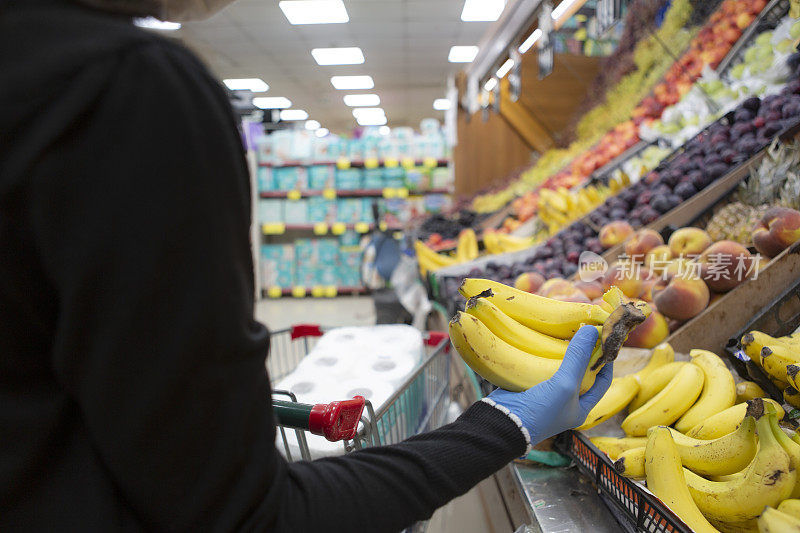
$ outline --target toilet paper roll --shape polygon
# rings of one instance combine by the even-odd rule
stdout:
[[[296,371],[306,371],[313,374],[321,374],[332,377],[345,377],[349,375],[354,364],[357,360],[353,352],[346,349],[327,347],[321,348],[317,347],[304,358],[297,367]]]
[[[400,355],[396,354],[377,353],[368,356],[356,366],[353,375],[365,382],[369,382],[373,380],[380,382],[386,382],[392,385],[395,389],[403,384],[407,378],[417,368],[417,362],[407,354]]]
[[[424,352],[423,340],[422,333],[414,327],[406,325],[383,325],[374,327],[372,332],[376,337],[376,341],[381,348],[385,350],[390,350],[397,353],[407,353],[417,360],[421,359]]]
[[[293,392],[296,396],[298,402],[307,404],[326,403],[339,399],[340,392],[337,386],[338,378],[334,376],[327,375],[306,370],[298,367],[295,371],[279,381],[273,386],[273,390],[283,390]],[[285,399],[279,396],[278,399]]]
[[[349,399],[355,396],[363,396],[366,400],[370,401],[373,407],[376,411],[394,394],[396,388],[387,382],[354,378],[342,381],[339,385],[342,399]]]
[[[365,347],[371,342],[372,337],[368,330],[371,328],[362,327],[342,327],[340,328],[335,328],[325,333],[319,340],[315,349],[330,349],[335,350]]]

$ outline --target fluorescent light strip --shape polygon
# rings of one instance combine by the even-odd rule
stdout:
[[[351,94],[344,96],[344,103],[348,106],[352,107],[365,106],[375,106],[380,105],[380,97],[376,94]]]
[[[374,88],[374,82],[371,76],[332,76],[331,81],[332,85],[338,90],[347,90],[370,89]]]
[[[320,128],[315,131],[315,135],[320,138],[327,136],[330,132],[327,128]]]
[[[552,12],[551,16],[553,20],[557,20],[571,8],[578,0],[563,0]]]
[[[291,107],[292,103],[288,98],[282,97],[256,97],[251,101],[255,107],[262,109],[286,109]]]
[[[510,70],[515,64],[513,60],[509,58],[498,70],[495,75],[499,78],[503,78]]]
[[[280,112],[280,120],[285,121],[297,121],[304,120],[308,119],[308,114],[305,110],[297,109],[285,109]]]
[[[133,21],[136,26],[148,29],[167,31],[174,31],[181,28],[181,24],[176,22],[163,21],[153,17],[146,17],[142,18],[135,18]]]
[[[439,98],[434,100],[433,105],[433,110],[444,111],[449,110],[451,106],[450,100],[443,98]]]
[[[452,63],[469,63],[473,61],[477,55],[479,50],[478,46],[465,46],[457,45],[451,47],[448,57],[448,61]]]
[[[484,88],[486,91],[490,92],[494,90],[498,83],[497,79],[495,78],[491,78],[485,83]]]
[[[335,65],[340,65],[363,64],[365,60],[362,50],[358,47],[344,47],[340,48],[318,48],[312,49],[311,53],[318,65],[324,66]]]
[[[388,136],[391,132],[391,128],[385,125],[383,125],[378,130],[380,135],[384,136]]]
[[[268,91],[269,87],[261,78],[243,78],[241,79],[226,79],[222,82],[231,90],[249,90],[253,92],[264,92]]]
[[[520,46],[517,50],[521,53],[525,53],[541,38],[543,33],[541,29],[537,28],[531,34]]]
[[[465,0],[464,6],[461,15],[461,21],[483,21],[488,22],[497,20],[503,12],[505,5],[505,0]]]
[[[313,24],[324,24],[345,23],[349,22],[349,18],[346,8],[341,0],[286,0],[278,2],[280,7],[290,24],[294,25]]]
[[[381,126],[386,125],[388,121],[385,116],[368,116],[366,117],[360,117],[356,119],[358,124],[361,126]]]
[[[318,121],[314,120],[307,120],[304,125],[305,129],[310,131],[314,131],[320,128],[322,126],[321,125]]]
[[[357,108],[353,109],[352,113],[355,118],[366,117],[372,117],[385,116],[385,112],[382,108],[378,107],[374,107],[372,108]]]

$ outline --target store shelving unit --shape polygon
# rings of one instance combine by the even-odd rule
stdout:
[[[277,168],[307,166],[330,166],[335,165],[340,168],[394,168],[400,166],[407,168],[412,168],[422,166],[433,168],[437,167],[442,168],[449,166],[450,162],[448,159],[437,159],[433,158],[419,159],[413,159],[407,158],[402,160],[390,159],[380,160],[376,159],[352,160],[344,158],[335,161],[326,161],[306,163],[307,162],[293,161],[285,162],[278,164],[263,162],[258,163],[258,167]]]
[[[263,191],[259,193],[260,198],[269,199],[297,199],[321,196],[331,199],[349,197],[404,198],[410,196],[415,196],[433,194],[452,194],[453,190],[449,187],[439,188],[435,188],[424,190],[417,190],[401,187],[399,188],[367,189],[334,189],[295,191]]]

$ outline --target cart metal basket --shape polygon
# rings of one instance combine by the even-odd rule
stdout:
[[[445,421],[450,401],[450,377],[449,338],[445,332],[428,332],[423,335],[426,352],[423,361],[390,398],[375,410],[371,403],[360,397],[324,404],[311,405],[298,403],[295,395],[288,391],[273,390],[273,404],[286,456],[289,461],[311,459],[305,431],[324,436],[331,441],[342,441],[344,453],[366,447],[399,442],[413,435],[440,427]],[[291,372],[312,349],[326,329],[316,325],[304,324],[271,333],[271,351],[267,364],[271,382],[276,382]],[[301,456],[296,458],[291,452],[287,433],[293,429]]]

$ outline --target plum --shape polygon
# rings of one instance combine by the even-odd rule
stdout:
[[[719,154],[721,158],[724,163],[730,164],[737,158],[737,154],[732,148],[727,148]]]
[[[741,107],[734,112],[734,120],[737,124],[740,123],[746,123],[750,121],[755,117],[755,113],[749,109]]]
[[[690,198],[697,193],[697,189],[690,183],[681,183],[676,186],[674,192],[684,200]]]
[[[742,153],[747,154],[752,154],[758,150],[761,146],[758,140],[754,138],[743,138],[738,141],[735,146],[735,149]]]
[[[708,181],[705,183],[709,183],[717,179],[726,173],[728,169],[727,165],[723,163],[715,163],[705,168]]]
[[[667,195],[662,195],[657,197],[651,202],[650,206],[655,210],[662,214],[668,212],[672,207],[669,199]]]
[[[720,155],[716,153],[707,156],[703,159],[703,163],[701,168],[704,168],[713,164],[722,162],[722,159]]]
[[[676,194],[672,194],[667,197],[667,198],[670,204],[670,209],[672,209],[676,207],[681,203],[683,199],[679,196]]]
[[[757,97],[753,96],[746,99],[739,105],[743,108],[755,113],[759,110],[761,104],[761,100]]]
[[[767,140],[778,133],[784,128],[781,122],[773,122],[766,125],[759,133]]]
[[[643,191],[637,198],[636,203],[639,205],[644,205],[648,204],[652,200],[653,194],[651,191]]]
[[[608,217],[612,220],[623,220],[626,218],[626,214],[628,213],[627,209],[613,209]]]
[[[747,121],[745,122],[738,122],[731,127],[731,139],[735,135],[740,137],[749,132],[753,131],[754,129],[753,125],[751,121]]]
[[[703,188],[706,184],[705,174],[701,170],[696,170],[691,172],[687,176],[687,181],[693,185],[699,190]]]
[[[641,220],[643,224],[648,224],[658,219],[660,215],[659,212],[654,209],[650,206],[646,206],[642,211]]]
[[[800,104],[791,100],[790,102],[784,105],[781,112],[784,119],[789,118],[796,117],[800,117]]]

